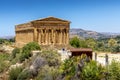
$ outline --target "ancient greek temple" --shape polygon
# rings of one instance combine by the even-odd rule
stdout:
[[[68,45],[69,43],[69,33],[70,25],[70,21],[64,20],[58,18],[52,17],[48,17],[46,18],[45,18],[37,20],[31,21],[27,23],[16,25],[15,28],[16,38],[15,36],[16,42],[16,46],[22,46],[30,42],[34,42],[33,41],[37,42],[41,45]]]

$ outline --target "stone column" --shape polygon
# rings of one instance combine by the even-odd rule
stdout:
[[[45,38],[46,41],[45,42],[47,46],[48,42],[48,30],[47,28],[45,32],[46,34],[46,40]]]
[[[57,30],[57,43],[59,44],[60,43],[60,39],[59,30]]]
[[[49,44],[51,44],[51,28],[49,31]]]
[[[49,39],[49,44],[51,44],[52,40],[52,32],[50,28]]]
[[[43,29],[41,29],[41,43],[42,45],[44,41],[43,40]]]
[[[63,32],[63,28],[62,30],[62,45],[63,43],[64,35]]]
[[[37,42],[37,30],[38,29],[34,28],[34,41]]]
[[[58,45],[60,41],[59,36],[60,38],[59,34],[59,30],[57,30],[57,37],[56,35],[57,39],[57,43]]]
[[[52,41],[51,41],[53,45],[53,38],[54,38],[53,34],[53,30],[52,28],[51,33],[52,31],[51,38]]]
[[[54,46],[56,43],[56,28],[54,31]]]
[[[39,28],[38,32],[39,30],[39,38],[38,41],[40,45],[41,43],[41,30]]]
[[[64,29],[63,32],[63,43],[64,45],[65,34]]]
[[[49,46],[49,29],[47,29],[47,43]]]
[[[47,30],[45,28],[45,43],[47,46]]]
[[[62,30],[60,28],[60,44],[62,44]]]
[[[50,30],[48,28],[48,44],[50,44]]]
[[[67,37],[66,40],[67,38],[66,43],[68,46],[69,42],[69,30],[67,28],[66,35],[67,33]]]
[[[43,46],[45,43],[45,32],[43,28],[43,34],[42,38],[43,42]]]
[[[66,44],[66,30],[64,30],[64,44]]]

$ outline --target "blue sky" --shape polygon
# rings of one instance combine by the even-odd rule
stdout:
[[[14,30],[15,25],[27,22],[41,18],[46,18],[44,17],[52,16],[65,19],[71,21],[71,28],[81,28],[87,30],[91,30],[101,32],[119,32],[120,34],[120,0],[0,0],[0,36],[4,36],[15,35],[15,28]]]

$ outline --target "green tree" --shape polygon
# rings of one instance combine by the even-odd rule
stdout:
[[[89,39],[86,39],[87,46],[90,48],[94,49],[96,45],[96,41],[92,38],[87,38]]]
[[[70,40],[70,45],[77,48],[80,47],[80,41],[78,37],[75,37]]]
[[[114,46],[112,50],[112,52],[117,52],[115,53],[120,52],[120,45],[116,45],[118,46]]]
[[[109,39],[108,43],[109,47],[113,47],[117,45],[117,41],[115,39],[111,38],[112,39]]]
[[[86,42],[84,42],[86,41],[78,38],[79,37],[75,37],[70,40],[70,45],[76,48],[82,47],[80,48],[86,48],[87,46]]]

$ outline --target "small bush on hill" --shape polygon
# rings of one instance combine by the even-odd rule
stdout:
[[[39,73],[35,80],[59,80],[57,78],[59,75],[60,74],[57,68],[53,67],[49,67],[48,65],[43,66],[45,67],[40,68]]]
[[[27,69],[25,70],[24,70],[20,73],[19,74],[17,78],[17,80],[29,80],[31,78],[31,74],[29,70]]]
[[[17,80],[18,75],[22,72],[23,68],[21,67],[15,67],[17,68],[12,68],[9,73],[9,80]]]
[[[20,53],[20,49],[19,48],[15,48],[14,50],[13,48],[12,55],[11,54],[12,58],[15,58],[17,53],[18,55]]]
[[[8,61],[9,55],[10,54],[2,53],[4,54],[0,54],[0,72],[1,74],[4,70],[5,71],[6,68],[7,70],[10,64],[5,61]]]
[[[98,63],[94,61],[90,61],[90,63],[87,63],[82,70],[81,76],[82,78],[82,80],[99,80],[104,79],[105,75],[104,74],[105,69],[100,65],[96,64]]]
[[[38,54],[42,57],[45,58],[49,65],[50,66],[59,66],[61,63],[60,56],[56,51],[50,50],[46,50],[48,51],[42,51],[42,53]]]
[[[113,60],[109,66],[108,71],[109,74],[108,79],[111,80],[120,80],[120,62],[116,62],[118,61]]]
[[[36,42],[31,42],[27,44],[22,48],[22,53],[29,53],[33,50],[41,50],[40,45]]]
[[[47,63],[45,59],[41,57],[38,56],[33,62],[32,67],[33,65],[34,69],[38,70],[39,68],[43,66]]]
[[[21,55],[19,59],[20,59],[20,62],[24,61],[24,60],[29,58],[32,54],[31,53],[32,50],[41,50],[40,45],[38,43],[34,42],[31,42],[27,44],[22,48],[22,52]]]

